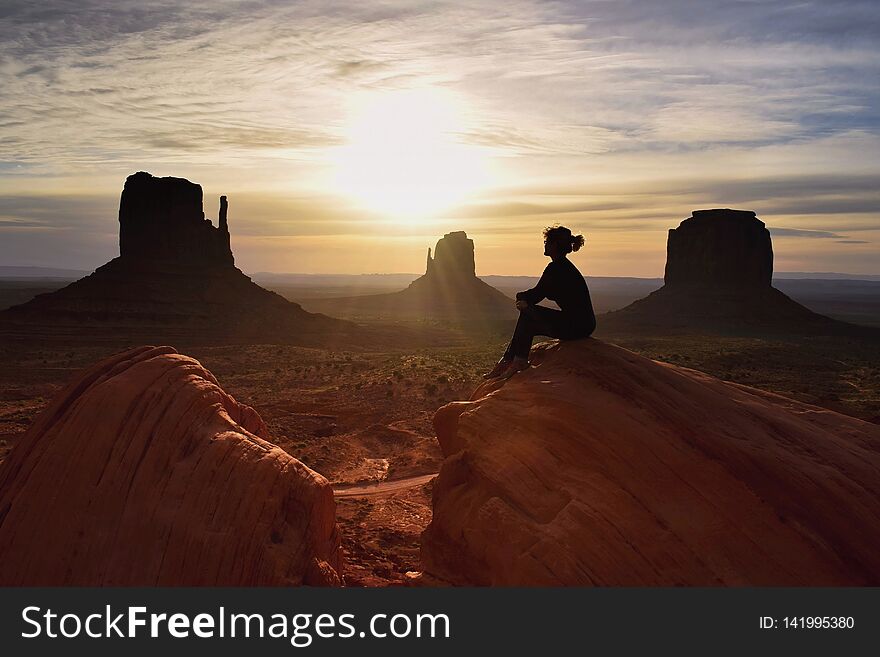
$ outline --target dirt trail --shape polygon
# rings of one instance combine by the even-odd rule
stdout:
[[[341,484],[334,487],[334,496],[338,498],[343,497],[371,497],[418,486],[426,484],[438,474],[436,473],[394,480],[360,484]]]

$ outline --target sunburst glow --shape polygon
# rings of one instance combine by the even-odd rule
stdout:
[[[485,149],[463,143],[462,136],[467,129],[464,107],[456,97],[440,89],[427,88],[371,94],[357,101],[352,108],[345,132],[346,144],[333,152],[335,183],[339,192],[354,199],[366,209],[400,220],[414,221],[431,216],[456,205],[487,185],[490,177],[488,156]]]

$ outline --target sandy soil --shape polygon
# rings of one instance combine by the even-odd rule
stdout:
[[[345,555],[344,577],[348,586],[393,586],[406,584],[405,573],[419,570],[420,535],[431,520],[431,481],[417,486],[393,490],[387,493],[369,494],[363,497],[337,497],[337,517],[342,534],[342,545]]]

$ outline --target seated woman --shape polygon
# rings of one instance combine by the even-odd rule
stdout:
[[[543,335],[565,340],[589,337],[595,329],[596,321],[587,284],[582,274],[566,257],[568,253],[579,250],[584,243],[583,235],[573,236],[568,228],[561,226],[544,229],[544,255],[552,258],[535,287],[516,294],[516,307],[521,312],[512,338],[506,351],[492,371],[484,375],[486,379],[510,375],[529,367],[528,357],[534,335]],[[555,301],[561,311],[536,304],[545,298]]]

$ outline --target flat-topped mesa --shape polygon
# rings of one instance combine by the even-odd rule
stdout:
[[[667,287],[713,287],[736,288],[770,287],[773,268],[773,255],[770,234],[762,221],[751,211],[725,209],[695,210],[693,216],[683,221],[678,228],[668,230],[667,259],[664,281]]]
[[[437,243],[432,253],[429,247],[425,274],[412,282],[408,288],[400,293],[404,297],[401,302],[416,306],[426,313],[438,312],[443,315],[466,313],[472,315],[489,313],[496,316],[504,316],[513,311],[513,305],[509,298],[477,277],[475,271],[475,243],[463,230],[446,233]]]
[[[194,265],[233,266],[234,260],[231,250],[227,219],[228,204],[224,195],[220,201],[219,228],[204,216],[202,186],[181,178],[168,177],[158,178],[146,172],[139,172],[127,177],[121,197],[119,213],[120,233],[120,256],[124,259],[143,259],[180,262]]]
[[[438,241],[432,258],[429,248],[426,272],[426,276],[448,279],[452,278],[471,279],[476,277],[475,270],[474,241],[468,238],[465,231],[454,231],[446,234]]]
[[[147,341],[175,341],[183,337],[209,343],[238,343],[245,340],[308,344],[352,344],[351,340],[371,340],[370,333],[349,322],[305,311],[301,306],[257,285],[235,266],[231,249],[227,198],[221,195],[217,227],[205,218],[202,208],[201,186],[181,178],[157,178],[143,171],[127,177],[121,197],[119,213],[120,254],[88,275],[63,288],[0,312],[0,331],[9,330],[15,332],[63,326],[108,331],[115,337],[123,335]]]
[[[438,242],[435,249],[428,248],[425,273],[398,292],[356,297],[328,299],[326,305],[318,301],[315,309],[335,313],[379,317],[405,317],[422,321],[428,318],[444,323],[451,322],[458,328],[480,332],[499,329],[498,322],[505,323],[515,318],[517,313],[512,299],[475,275],[475,244],[463,230],[446,233]]]
[[[812,312],[772,286],[773,254],[770,232],[752,211],[724,209],[695,211],[676,228],[669,230],[664,286],[624,308],[606,314],[599,323],[605,331],[672,331],[745,332],[750,335],[760,332],[811,333],[851,333],[856,328]]]

